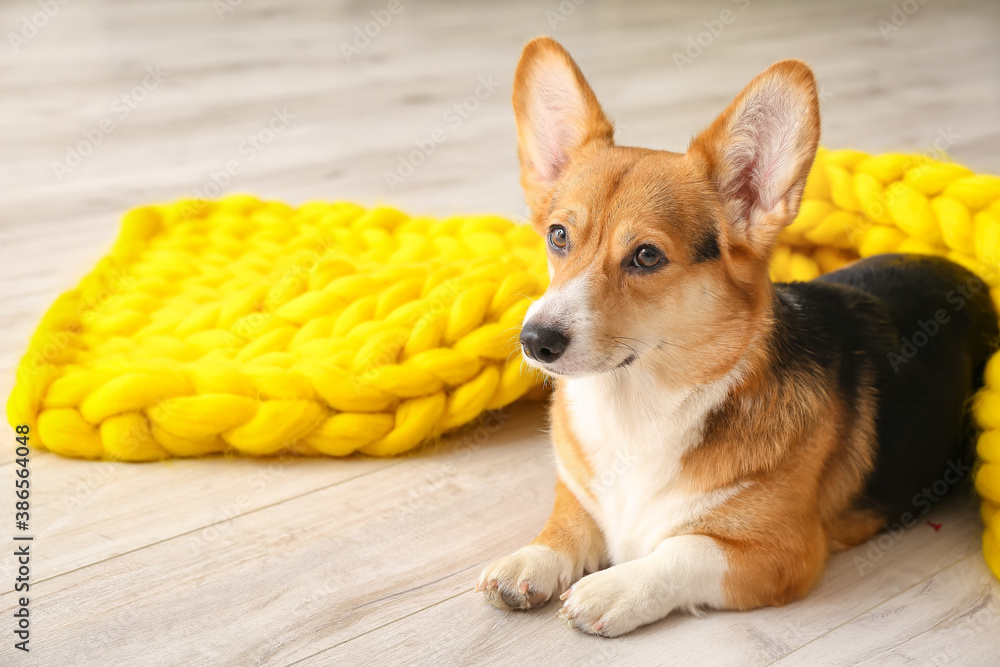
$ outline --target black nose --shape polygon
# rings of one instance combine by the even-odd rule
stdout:
[[[520,336],[520,342],[527,355],[532,359],[546,363],[551,363],[558,359],[569,345],[570,339],[561,332],[555,329],[536,326],[527,326],[522,329]]]

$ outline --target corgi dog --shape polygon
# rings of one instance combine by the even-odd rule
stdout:
[[[476,589],[501,609],[529,609],[560,598],[559,616],[582,632],[617,637],[678,610],[718,609],[739,610],[782,605],[803,597],[816,583],[830,554],[862,543],[908,512],[917,514],[919,494],[948,472],[971,467],[969,402],[998,339],[997,317],[984,284],[966,269],[938,257],[907,255],[877,255],[806,283],[772,284],[768,262],[780,231],[795,219],[821,129],[815,81],[809,66],[794,60],[781,61],[754,78],[724,111],[680,153],[615,145],[612,126],[573,59],[557,42],[543,36],[526,45],[517,68],[513,93],[523,185],[535,228],[546,240],[551,281],[546,293],[528,309],[519,338],[526,362],[554,379],[550,426],[558,472],[553,513],[532,543],[484,568]],[[903,347],[928,321],[939,324],[915,354],[904,354]]]

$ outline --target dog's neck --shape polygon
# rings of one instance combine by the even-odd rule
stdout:
[[[653,425],[647,436],[654,435],[659,429],[655,425],[674,424],[671,430],[684,431],[687,422],[696,430],[709,411],[715,409],[727,399],[732,388],[741,382],[743,366],[739,363],[722,376],[706,383],[676,386],[664,382],[661,373],[638,362],[626,369],[597,375],[563,378],[558,381],[561,397],[575,405],[579,417],[586,413],[593,413],[594,422],[610,427],[604,437],[617,437],[621,443],[632,442],[639,446],[645,438],[637,436]],[[658,446],[654,436],[649,439],[649,446]],[[675,443],[681,448],[688,446],[686,441]]]

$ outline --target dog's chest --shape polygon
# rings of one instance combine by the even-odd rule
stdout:
[[[589,484],[590,495],[578,487],[574,491],[602,529],[611,563],[619,563],[648,555],[666,538],[680,533],[732,494],[734,488],[695,493],[683,487],[683,455],[700,442],[707,417],[726,397],[729,382],[723,382],[691,392],[668,393],[643,390],[640,383],[613,384],[599,376],[595,378],[575,379],[565,384],[572,430],[581,443],[594,471]]]

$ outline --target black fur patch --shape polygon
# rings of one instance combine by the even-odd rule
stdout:
[[[848,409],[847,422],[856,417],[849,408],[859,406],[867,390],[873,391],[877,411],[875,464],[858,505],[877,508],[888,521],[900,521],[900,516],[920,516],[957,483],[973,462],[968,398],[982,385],[983,364],[998,344],[997,318],[985,286],[966,269],[940,258],[881,254],[807,283],[776,284],[776,326],[772,342],[775,373],[792,381],[822,382],[839,394]],[[840,455],[859,458],[847,450]]]
[[[693,262],[700,263],[715,260],[720,257],[720,250],[716,234],[714,230],[704,233],[695,245]]]
[[[628,366],[632,363],[637,360],[638,357],[634,354],[630,354],[629,356],[616,366],[614,370],[620,369]]]
[[[820,281],[863,291],[878,299],[893,326],[871,341],[879,408],[877,461],[866,490],[868,498],[883,509],[888,520],[897,521],[905,514],[920,516],[961,480],[973,460],[971,436],[975,427],[968,413],[968,398],[981,386],[983,367],[998,342],[997,316],[990,301],[988,287],[966,269],[940,258],[900,255],[880,255],[822,277]]]

